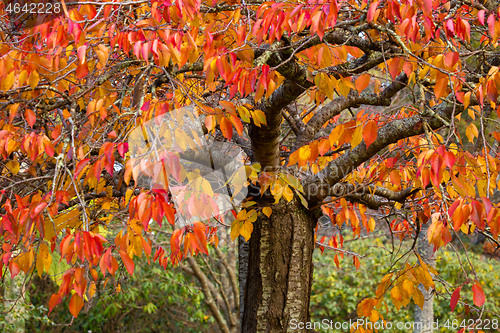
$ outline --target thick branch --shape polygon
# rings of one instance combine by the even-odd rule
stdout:
[[[285,82],[277,89],[273,93],[268,100],[258,106],[258,109],[263,110],[266,115],[267,126],[258,127],[254,124],[251,125],[252,150],[256,161],[260,163],[263,167],[279,167],[279,129],[282,119],[281,110],[296,99],[309,88],[313,86],[313,83],[307,80],[307,68],[300,66],[292,57],[291,61],[277,68],[278,72],[286,78]],[[383,55],[375,52],[370,55],[366,55],[351,62],[342,64],[335,66],[330,69],[332,75],[338,78],[345,77],[360,73],[376,66],[384,61]],[[273,52],[266,61],[271,66],[278,66],[286,54],[285,53]],[[392,57],[389,53],[385,57]]]
[[[340,96],[322,107],[305,125],[304,129],[300,132],[292,150],[292,152],[313,140],[315,135],[322,127],[328,121],[348,108],[355,108],[364,105],[390,106],[392,97],[398,92],[406,86],[408,77],[403,73],[390,85],[378,95],[374,93],[363,93],[359,94],[355,91],[351,90],[347,97]]]
[[[359,187],[349,183],[338,183],[333,186],[331,195],[338,197],[344,197],[346,200],[363,204],[371,209],[378,209],[383,205],[391,204],[394,202],[404,203],[407,198],[421,190],[419,189],[415,189],[411,186],[400,191],[394,191],[378,186],[371,185]]]
[[[434,107],[435,111],[435,115],[428,119],[421,116],[416,116],[403,119],[395,120],[391,122],[379,129],[377,139],[367,148],[363,141],[351,151],[347,152],[328,164],[329,165],[310,180],[305,182],[307,184],[305,187],[311,201],[319,202],[328,195],[330,187],[337,183],[360,165],[368,160],[377,153],[390,144],[395,143],[399,140],[424,133],[424,123],[426,120],[433,130],[443,126],[443,122],[438,118],[445,119],[450,119],[454,109],[454,107],[443,104]],[[464,110],[462,105],[455,106],[455,115],[460,113]]]

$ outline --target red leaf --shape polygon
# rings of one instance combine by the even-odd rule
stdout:
[[[135,266],[133,261],[124,250],[120,250],[120,255],[125,266],[130,275],[133,275],[134,269]]]
[[[77,163],[75,170],[74,176],[75,180],[81,172],[83,170],[90,160],[90,159],[87,158]]]
[[[246,34],[246,24],[245,26],[244,24],[239,27],[238,26],[237,35],[237,45],[240,46],[243,44]]]
[[[445,66],[449,68],[451,68],[458,62],[459,58],[459,53],[457,52],[449,52],[445,55],[444,62]]]
[[[125,155],[128,150],[128,143],[119,143],[117,147],[118,152],[123,159]]]
[[[20,266],[16,263],[12,261],[9,264],[9,268],[11,272],[11,277],[12,279],[19,274],[20,270]]]
[[[492,38],[495,34],[495,19],[494,14],[492,14],[488,17],[487,21],[490,33],[490,35]]]
[[[77,294],[75,292],[72,297],[69,304],[69,309],[71,313],[74,317],[77,317],[84,304],[84,302],[82,298]]]
[[[432,0],[424,0],[424,9],[423,7],[424,13],[425,15],[430,16],[430,15],[432,12]]]
[[[479,10],[477,16],[478,14],[478,19],[482,26],[483,25],[485,24],[485,11],[483,10]]]
[[[170,241],[171,252],[172,256],[176,256],[180,249],[180,244],[181,240],[182,232],[179,228],[172,233],[172,235]]]
[[[39,204],[35,207],[35,208],[30,214],[30,218],[33,219],[37,217],[45,208],[48,204],[47,202],[43,202]]]
[[[446,152],[444,155],[444,161],[446,165],[451,170],[453,166],[455,163],[455,157],[453,153],[451,152]]]
[[[379,1],[376,1],[371,4],[367,14],[367,21],[370,22],[372,21],[375,15],[375,12],[379,4]]]
[[[460,297],[460,295],[461,287],[458,287],[453,293],[451,297],[450,304],[451,309],[453,312],[457,304]]]
[[[483,201],[486,213],[487,216],[493,207],[491,201],[486,197],[481,197],[482,201]]]
[[[232,124],[231,123],[227,118],[223,117],[221,120],[220,124],[220,128],[222,132],[224,137],[228,139],[231,139],[233,134]]]
[[[25,112],[25,117],[27,121],[29,126],[32,128],[36,121],[36,116],[34,112],[30,109],[26,109]]]
[[[146,42],[142,45],[141,52],[142,56],[145,61],[149,64],[149,44],[150,43]]]
[[[480,307],[484,304],[485,300],[485,296],[483,290],[481,286],[477,281],[473,286],[472,288],[473,294],[473,301],[476,306]]]

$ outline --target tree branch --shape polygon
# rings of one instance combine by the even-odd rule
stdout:
[[[368,105],[389,106],[391,103],[394,95],[405,87],[408,79],[405,73],[400,75],[400,76],[378,95],[374,93],[363,93],[359,94],[353,90],[349,93],[347,97],[340,96],[322,107],[305,125],[304,129],[300,132],[292,150],[292,152],[313,140],[315,135],[322,127],[328,121],[348,108],[355,108],[364,105]]]
[[[406,138],[424,133],[424,123],[426,120],[433,130],[443,126],[443,122],[438,117],[445,119],[449,119],[454,111],[456,115],[463,111],[463,105],[451,105],[444,103],[434,107],[436,114],[429,119],[420,115],[403,119],[394,120],[378,130],[378,134],[376,140],[367,148],[363,140],[356,148],[340,156],[334,160],[324,169],[309,180],[304,182],[306,184],[305,190],[309,197],[314,202],[321,202],[329,193],[329,189],[360,165],[368,160],[378,152],[387,146],[400,140]],[[471,98],[471,105],[475,105],[477,101]]]
[[[209,289],[208,280],[205,274],[201,270],[194,259],[194,258],[188,256],[187,260],[194,274],[200,283],[203,294],[204,294],[207,305],[212,313],[220,328],[222,332],[226,333],[230,333],[229,328],[225,320],[219,310],[217,306]]]

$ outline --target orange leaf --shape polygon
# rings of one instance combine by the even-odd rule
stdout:
[[[26,109],[25,113],[25,117],[27,121],[29,126],[32,128],[36,121],[36,116],[34,112],[30,109]]]
[[[367,148],[376,140],[378,133],[378,127],[377,123],[373,120],[371,120],[367,122],[368,123],[364,126],[363,133],[363,138]]]
[[[450,52],[445,55],[444,62],[445,66],[451,69],[459,60],[459,53],[457,52]]]
[[[393,59],[388,61],[388,69],[390,74],[393,79],[397,78],[396,77],[400,72],[400,66],[402,63],[402,59],[398,57],[397,58],[393,58]]]
[[[236,114],[236,108],[233,103],[225,101],[220,101],[219,103],[223,106],[225,110],[231,114]]]
[[[360,261],[358,257],[354,256],[353,257],[353,263],[355,266],[357,271],[359,269],[360,265]]]
[[[124,250],[120,250],[120,255],[125,266],[130,275],[133,275],[134,269],[135,266],[133,261]]]
[[[239,135],[242,135],[243,131],[243,125],[239,117],[235,116],[236,115],[232,115],[230,116],[231,122],[234,126],[234,127]]]
[[[435,83],[434,92],[437,100],[438,99],[445,95],[448,84],[448,79],[447,75],[436,80],[436,85]]]
[[[58,294],[53,294],[50,299],[49,302],[49,314],[55,306],[61,302],[62,300],[61,296]]]
[[[226,118],[224,116],[221,120],[220,124],[220,128],[225,138],[230,139],[232,138],[233,132],[232,125],[230,121]]]
[[[369,75],[365,73],[365,74],[360,75],[356,80],[355,83],[356,90],[360,93],[365,89],[368,87],[370,80],[370,75]]]
[[[84,304],[84,302],[82,298],[77,294],[75,292],[72,297],[69,304],[69,309],[71,313],[74,317],[77,317],[82,308]]]
[[[473,293],[473,301],[476,306],[480,307],[484,304],[485,300],[485,296],[482,288],[478,281],[473,285],[472,289]]]
[[[77,66],[76,71],[77,78],[80,79],[84,78],[89,72],[88,68],[87,63],[85,63]]]

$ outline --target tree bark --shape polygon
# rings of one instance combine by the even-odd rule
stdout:
[[[424,296],[425,301],[422,309],[417,305],[414,306],[414,333],[428,333],[433,332],[434,313],[433,312],[433,296],[430,288],[428,292],[421,283],[419,287]],[[431,222],[429,220],[426,224],[422,224],[417,247],[418,253],[427,265],[430,265],[435,268],[435,262],[433,246],[429,244],[427,237],[427,231]]]
[[[314,229],[321,212],[317,210],[313,213],[306,208],[295,198],[288,203],[282,202],[271,206],[273,211],[269,218],[262,214],[254,223],[254,229],[249,242],[249,252],[248,273],[243,301],[242,332],[248,333],[257,332],[303,332],[297,329],[292,329],[292,323],[306,322],[310,320],[309,305],[313,273],[312,257],[315,245],[314,240]],[[261,202],[262,205],[270,206],[268,204]]]

